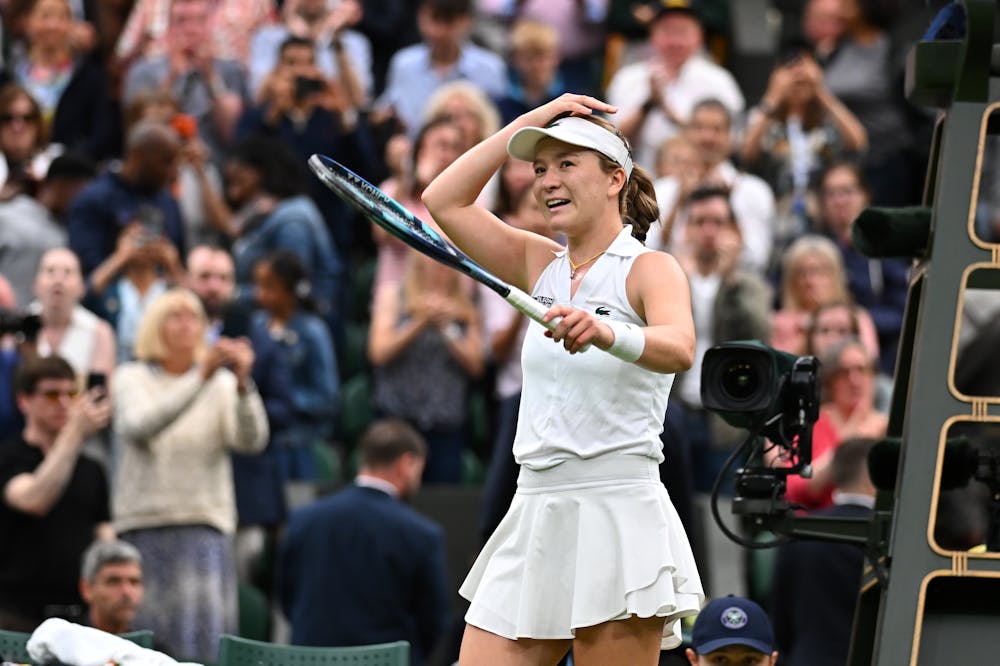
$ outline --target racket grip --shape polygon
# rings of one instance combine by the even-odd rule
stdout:
[[[504,297],[507,302],[531,319],[541,324],[550,331],[553,331],[561,320],[561,317],[555,317],[551,320],[546,322],[542,319],[549,308],[537,301],[527,293],[515,287],[510,287],[510,292]],[[587,351],[591,346],[590,342],[579,349],[579,352]]]

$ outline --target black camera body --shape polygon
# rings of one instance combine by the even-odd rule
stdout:
[[[790,417],[793,422],[800,419],[799,411],[804,411],[800,418],[813,423],[818,417],[819,404],[818,385],[818,361],[812,356],[800,357],[775,350],[757,340],[727,343],[713,347],[706,352],[702,366],[701,398],[704,409],[717,413],[733,427],[753,429],[759,426],[769,426],[777,415]]]
[[[749,430],[751,441],[763,436],[783,449],[783,458],[790,463],[786,466],[769,466],[761,458],[762,447],[750,454],[746,467],[738,469],[735,478],[734,512],[751,514],[783,511],[789,508],[783,499],[787,475],[811,476],[812,443],[812,427],[819,415],[819,362],[812,356],[800,357],[773,349],[758,341],[739,341],[716,346],[707,351],[702,364],[701,397],[704,408],[719,414],[728,424]]]
[[[300,101],[309,96],[323,91],[325,87],[325,83],[323,80],[309,77],[296,76],[294,80],[294,96],[296,100]]]
[[[788,538],[818,539],[853,544],[883,553],[889,534],[890,513],[876,508],[874,517],[799,515],[785,496],[789,474],[811,477],[812,429],[819,415],[818,362],[811,356],[800,357],[777,351],[757,341],[742,341],[716,346],[704,356],[701,386],[703,405],[729,422],[748,431],[748,438],[730,455],[712,490],[710,507],[717,526],[731,541],[753,550],[768,548],[786,542]],[[738,461],[743,463],[733,476],[732,514],[741,517],[744,527],[760,536],[767,530],[777,537],[763,541],[738,534],[723,520],[719,507],[719,496],[724,476]],[[873,565],[877,576],[884,577],[884,567],[873,557]],[[768,456],[775,447],[781,448],[779,457]]]
[[[220,337],[235,338],[249,337],[251,331],[252,313],[251,309],[247,304],[234,300],[224,305],[222,309],[221,316],[222,324],[220,332]]]
[[[27,311],[13,310],[5,308],[0,308],[0,336],[4,335],[13,334],[21,336],[26,340],[34,340],[37,336],[43,326],[41,318],[37,313]]]

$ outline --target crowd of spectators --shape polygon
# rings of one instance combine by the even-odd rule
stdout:
[[[667,461],[693,459],[693,490],[706,493],[737,438],[700,406],[700,355],[714,344],[755,337],[785,351],[824,358],[821,421],[817,426],[815,478],[789,491],[811,508],[829,508],[835,499],[833,456],[843,440],[882,437],[908,281],[906,262],[866,259],[851,246],[850,223],[866,205],[917,204],[925,115],[902,99],[901,45],[890,30],[903,5],[885,0],[801,0],[785,21],[802,24],[777,54],[764,90],[754,90],[727,70],[726,2],[671,0],[127,0],[120,2],[13,0],[4,4],[0,108],[0,306],[37,312],[39,328],[25,339],[3,338],[0,418],[7,441],[0,448],[0,534],[30,541],[42,559],[10,547],[0,550],[0,628],[24,628],[94,598],[93,587],[77,588],[80,558],[92,538],[118,536],[142,554],[121,559],[145,563],[145,606],[127,626],[148,627],[178,656],[211,660],[219,633],[235,630],[236,584],[233,537],[263,529],[264,539],[248,551],[257,565],[238,569],[247,583],[278,546],[289,512],[287,487],[321,477],[318,448],[335,451],[345,469],[382,470],[391,462],[356,455],[356,433],[343,424],[357,415],[357,386],[372,414],[405,421],[426,444],[414,445],[424,484],[482,483],[476,470],[493,460],[483,506],[486,523],[502,514],[513,488],[510,454],[520,385],[517,362],[525,320],[465,277],[423,257],[358,218],[304,168],[311,153],[327,154],[381,187],[428,223],[420,192],[457,156],[517,115],[566,91],[594,93],[619,107],[615,122],[632,143],[636,161],[653,172],[662,221],[649,232],[647,245],[675,254],[690,278],[699,359],[675,386],[668,415]],[[527,164],[510,159],[479,201],[519,228],[547,233]],[[308,636],[288,589],[306,579],[280,589],[297,637]],[[308,539],[307,521],[330,520],[318,509],[296,519],[296,538]],[[427,652],[443,624],[438,616],[419,627]],[[420,486],[407,476],[402,496]]]

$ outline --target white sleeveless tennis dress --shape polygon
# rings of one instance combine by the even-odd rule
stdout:
[[[663,650],[680,645],[679,618],[697,613],[705,597],[686,535],[659,475],[658,465],[663,459],[659,437],[673,376],[649,371],[594,348],[573,356],[544,335],[544,327],[532,321],[522,351],[524,379],[514,453],[521,467],[517,491],[510,509],[477,558],[459,593],[471,601],[467,623],[508,638],[571,639],[576,629],[634,615],[664,617]],[[544,304],[566,304],[589,311],[597,317],[644,325],[627,300],[625,281],[636,256],[648,250],[625,229],[588,271],[571,300],[569,263],[561,251],[540,277],[531,295]]]

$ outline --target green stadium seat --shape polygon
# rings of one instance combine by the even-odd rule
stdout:
[[[773,588],[775,572],[775,565],[778,548],[755,548],[747,551],[748,581],[748,596],[765,607],[769,607]],[[773,542],[777,535],[767,530],[763,530],[753,536],[753,541],[758,544]]]
[[[266,595],[256,587],[245,583],[240,583],[238,587],[238,630],[241,637],[262,641],[270,640],[271,623],[270,610]]]
[[[491,419],[490,387],[479,381],[472,387],[467,396],[468,402],[467,410],[468,426],[468,445],[472,450],[488,452],[492,451],[493,437]]]
[[[335,666],[339,665],[364,666],[408,666],[410,645],[405,641],[376,645],[353,647],[302,647],[271,644],[227,635],[222,635],[219,647],[219,659],[216,666],[245,666],[257,664],[266,664],[270,666]]]
[[[12,661],[16,663],[29,663],[30,659],[25,646],[31,634],[4,630],[0,630],[0,660]]]
[[[343,383],[341,387],[338,438],[347,446],[349,450],[353,448],[365,430],[374,418],[373,389],[371,378],[364,374],[360,374]]]
[[[370,317],[370,310],[373,286],[377,263],[376,258],[368,258],[351,268],[351,285],[347,314],[348,322],[366,322]]]
[[[466,486],[480,486],[485,482],[486,474],[486,468],[476,453],[468,449],[462,450],[461,463],[461,483]]]
[[[343,479],[342,463],[337,451],[332,445],[324,441],[316,441],[312,447],[316,477],[315,482],[319,490],[329,490],[340,484]]]
[[[367,347],[369,328],[368,322],[348,322],[344,328],[344,336],[345,348],[339,356],[340,360],[340,366],[339,371],[341,380],[345,382],[360,374],[368,372],[370,368],[367,355]]]
[[[27,633],[5,630],[0,630],[0,661],[8,661],[27,664],[32,663],[26,647],[31,634]],[[154,635],[151,630],[140,630],[121,634],[120,637],[130,641],[144,648],[152,648]]]
[[[143,648],[152,649],[154,645],[154,633],[150,630],[136,630],[138,631],[127,632],[119,635],[119,636],[136,644]]]

